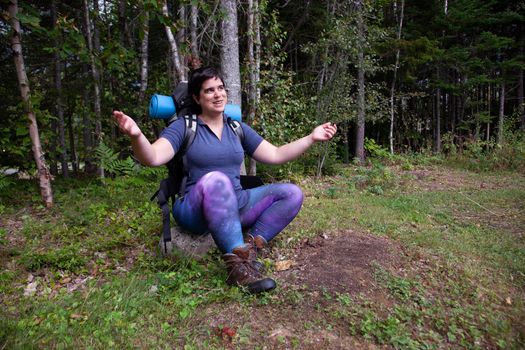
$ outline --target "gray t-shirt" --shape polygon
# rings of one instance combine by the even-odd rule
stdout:
[[[227,175],[230,179],[236,192],[239,203],[239,208],[243,207],[247,201],[247,195],[240,185],[240,166],[244,157],[244,152],[251,156],[263,140],[263,138],[249,126],[241,122],[241,125],[245,136],[242,145],[232,128],[228,125],[226,117],[224,117],[224,124],[221,141],[205,123],[198,119],[198,123],[196,135],[193,143],[188,149],[186,153],[189,176],[187,180],[185,193],[188,193],[201,177],[212,171],[219,171]],[[167,139],[171,144],[176,154],[184,139],[185,124],[183,118],[180,118],[175,121],[167,128],[162,131],[160,137]]]

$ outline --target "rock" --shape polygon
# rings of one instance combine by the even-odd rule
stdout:
[[[167,242],[166,247],[162,235],[160,236],[159,245],[160,251],[163,256],[169,256],[178,254],[189,257],[199,259],[203,258],[206,253],[216,246],[211,234],[197,235],[185,232],[180,227],[176,226],[171,229],[171,242]]]

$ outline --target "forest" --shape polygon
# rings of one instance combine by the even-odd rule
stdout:
[[[0,305],[0,348],[278,348],[372,348],[421,349],[438,348],[503,349],[524,347],[525,219],[525,103],[524,99],[525,39],[525,2],[505,0],[138,0],[1,0],[0,35],[0,121]],[[171,95],[179,82],[187,81],[193,69],[203,66],[217,67],[223,75],[230,102],[241,106],[243,120],[273,145],[281,145],[304,136],[320,123],[333,122],[339,127],[334,140],[316,145],[296,161],[275,168],[246,158],[246,173],[259,175],[267,182],[288,181],[300,184],[306,195],[303,211],[264,257],[265,266],[285,281],[281,291],[257,299],[225,286],[216,250],[199,260],[185,258],[165,259],[154,254],[161,223],[159,207],[149,199],[166,173],[165,167],[145,168],[135,159],[128,136],[122,134],[111,115],[115,109],[130,114],[150,141],[156,140],[166,123],[149,117],[148,108],[153,94]],[[316,259],[310,272],[302,268],[314,256],[337,267],[331,275]],[[289,320],[278,313],[281,308],[289,313]],[[338,283],[346,276],[350,282],[345,286]]]
[[[453,155],[464,152],[490,153],[521,138],[525,127],[523,91],[523,3],[511,1],[401,1],[347,2],[310,0],[301,2],[250,1],[246,2],[125,1],[25,2],[18,5],[19,44],[14,44],[13,25],[5,4],[2,25],[2,70],[7,78],[2,81],[2,133],[0,139],[2,166],[40,173],[40,177],[60,176],[67,177],[81,173],[102,174],[94,154],[115,151],[121,160],[127,158],[129,145],[119,134],[110,117],[112,110],[121,109],[135,117],[154,140],[163,126],[162,122],[149,120],[147,110],[150,96],[155,93],[169,95],[180,80],[187,80],[191,66],[202,64],[221,68],[230,87],[230,100],[242,106],[244,119],[270,141],[279,144],[297,137],[320,121],[331,121],[339,125],[341,132],[336,148],[319,150],[316,174],[322,174],[325,160],[348,163],[354,158],[364,161],[366,147],[381,147],[393,154],[413,152]],[[513,152],[499,156],[502,162],[517,162]],[[13,64],[13,56],[16,52],[22,63]],[[21,87],[26,89],[21,100]]]

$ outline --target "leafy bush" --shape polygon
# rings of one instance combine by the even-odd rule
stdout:
[[[465,143],[463,153],[455,156],[449,157],[449,161],[455,164],[465,167],[470,170],[479,171],[491,171],[496,169],[503,170],[512,170],[525,171],[525,140],[517,134],[511,134],[502,145],[498,145],[493,141],[474,140]]]
[[[373,162],[371,167],[357,167],[356,170],[357,174],[352,177],[349,183],[353,188],[366,189],[373,194],[382,195],[385,190],[395,187],[395,178],[393,173],[389,169],[379,162]]]
[[[13,182],[12,178],[2,172],[0,172],[0,191],[2,191],[8,187],[9,186],[13,184]]]
[[[393,155],[385,148],[377,144],[374,139],[365,138],[364,147],[365,149],[371,157],[375,158],[384,159],[391,159]]]

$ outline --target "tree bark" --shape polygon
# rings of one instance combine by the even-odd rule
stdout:
[[[221,69],[226,87],[228,90],[228,99],[229,103],[236,104],[242,107],[242,100],[239,57],[239,46],[237,22],[237,5],[236,0],[221,0],[220,3],[221,8],[225,14],[221,24],[221,32],[222,36],[221,41],[220,55],[221,59]],[[241,175],[246,175],[246,170],[244,160],[241,166]]]
[[[357,3],[357,21],[358,43],[358,112],[356,136],[355,151],[356,158],[358,158],[360,162],[364,162],[365,157],[364,150],[365,120],[366,109],[365,104],[365,64],[364,60],[365,38],[365,25],[362,10],[363,12],[363,6],[360,0]]]
[[[16,68],[20,91],[24,106],[25,111],[29,120],[29,134],[31,139],[33,155],[38,172],[39,185],[42,199],[47,208],[53,206],[53,197],[51,183],[51,176],[41,146],[39,132],[36,117],[32,105],[30,97],[30,87],[25,68],[24,60],[22,52],[21,31],[20,23],[17,17],[18,11],[18,0],[10,0],[8,9],[9,13],[9,21],[13,30],[13,34],[11,40],[11,46],[13,51],[14,61]]]
[[[197,37],[198,17],[198,7],[195,5],[191,5],[190,12],[190,42],[192,59],[195,60],[199,58],[199,53]]]
[[[490,124],[491,108],[491,87],[489,82],[488,86],[487,101],[487,105],[489,120],[487,121],[486,130],[486,140],[487,144],[489,143],[490,139],[490,128],[491,122]]]
[[[525,116],[524,93],[524,87],[523,70],[521,67],[518,72],[518,97],[517,95],[518,101],[518,115],[520,119],[520,128],[522,132],[525,132]],[[520,54],[523,58],[524,51],[522,46],[520,49]]]
[[[90,103],[90,95],[88,86],[83,86],[83,100],[84,106],[82,114],[82,128],[84,152],[85,172],[90,173],[96,170],[93,160],[92,156],[94,152],[93,149],[92,124],[89,107]],[[88,64],[82,64],[83,73],[83,77],[87,80],[90,74]]]
[[[148,84],[148,53],[149,31],[149,12],[146,10],[144,10],[141,29],[143,34],[140,51],[140,78],[139,101],[139,105],[143,105],[145,98],[145,94]]]
[[[186,6],[183,4],[181,4],[178,12],[180,21],[184,24],[177,33],[177,39],[179,47],[183,46],[186,42],[186,27],[188,26],[186,12]],[[184,68],[188,66],[187,58],[185,57],[184,53],[180,53],[180,57],[181,63]],[[181,80],[186,81],[188,80],[188,69],[183,69],[182,73]]]
[[[436,91],[436,95],[435,100],[436,98],[435,109],[436,113],[435,114],[435,120],[434,127],[435,125],[434,134],[434,153],[440,153],[441,151],[441,89],[437,87]]]
[[[119,32],[120,37],[120,41],[123,47],[132,48],[133,44],[132,36],[130,32],[129,24],[130,22],[126,15],[126,0],[120,0],[118,4],[118,12],[119,18],[118,18],[120,33]]]
[[[226,16],[222,21],[221,28],[222,37],[220,54],[221,58],[221,68],[225,81],[226,86],[228,89],[228,99],[230,103],[242,105],[240,72],[239,53],[239,46],[237,22],[237,5],[236,0],[221,0],[221,7]]]
[[[394,134],[395,104],[395,85],[397,76],[397,72],[399,64],[400,54],[400,50],[398,47],[396,51],[396,56],[393,77],[391,86],[390,97],[390,125],[389,136],[390,150],[391,154],[394,154]],[[401,5],[399,19],[398,23],[397,38],[398,43],[401,38],[401,34],[402,30],[404,15],[404,7],[405,1],[401,0]]]
[[[68,119],[68,129],[70,153],[71,155],[70,160],[72,164],[73,173],[78,175],[78,161],[75,143],[75,133],[72,115],[69,112]]]
[[[93,100],[95,116],[95,132],[94,147],[96,148],[100,142],[102,137],[101,126],[101,106],[100,83],[100,74],[96,63],[91,30],[91,23],[90,19],[88,2],[87,0],[83,0],[84,14],[84,25],[86,41],[88,47],[88,51],[90,62],[91,73],[93,82],[93,91],[94,93]],[[104,170],[98,167],[97,171],[100,177],[104,177]]]
[[[259,32],[258,23],[259,25],[258,16],[258,0],[248,0],[248,21],[247,25],[248,31],[248,60],[249,76],[248,99],[248,110],[247,123],[251,125],[254,121],[259,101],[258,90],[258,76],[257,72],[259,68],[256,64],[256,56],[259,50],[256,48],[261,45],[257,41],[257,33]],[[256,161],[250,157],[248,174],[254,176],[256,175]]]
[[[69,173],[68,160],[65,136],[64,108],[63,103],[62,78],[62,68],[63,64],[60,58],[60,55],[56,50],[54,54],[55,72],[56,105],[56,109],[58,120],[58,142],[60,149],[60,158],[62,170],[62,174],[65,178],[69,177]],[[56,23],[57,19],[56,10],[56,1],[53,1],[51,10],[52,14],[53,28],[56,29]],[[61,40],[57,38],[55,41],[56,48],[61,47]]]
[[[166,35],[168,39],[170,50],[170,54],[171,62],[175,70],[176,76],[173,80],[175,82],[179,82],[183,80],[186,75],[185,72],[180,55],[178,46],[173,33],[170,26],[164,25]],[[169,19],[171,18],[168,11],[167,0],[163,0],[162,13],[165,18]],[[176,83],[173,84],[176,85]]]
[[[498,119],[498,127],[497,140],[497,144],[501,146],[504,140],[503,141],[504,135],[503,136],[504,120],[504,115],[505,93],[505,84],[503,81],[501,84],[500,97],[500,99]]]

